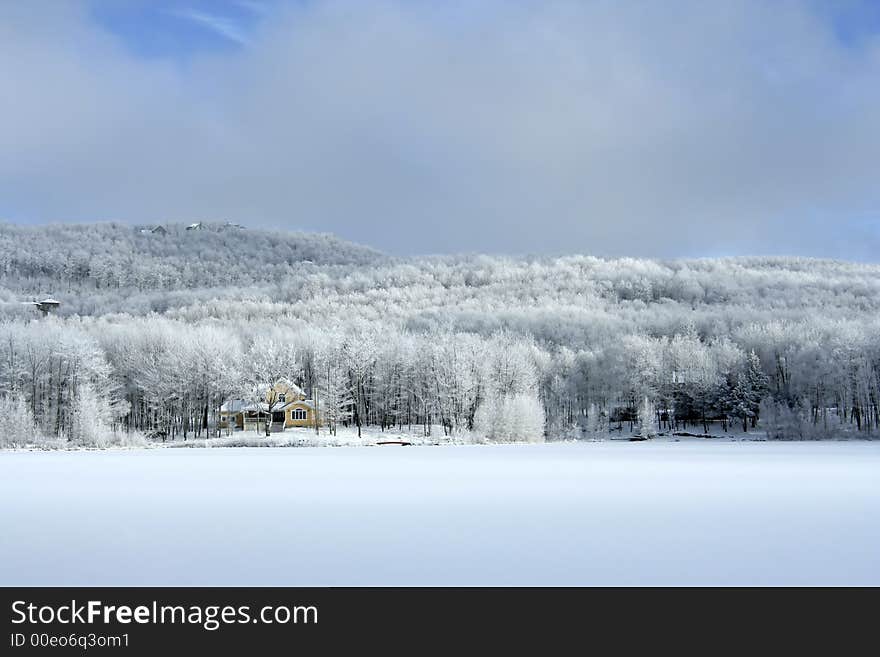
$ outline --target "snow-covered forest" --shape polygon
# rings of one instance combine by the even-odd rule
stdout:
[[[795,258],[731,258],[669,261],[581,256],[543,257],[475,256],[396,258],[325,235],[277,233],[240,228],[220,222],[193,229],[165,224],[166,233],[121,224],[27,227],[0,224],[0,446],[34,444],[99,446],[155,439],[178,441],[219,435],[218,411],[225,399],[247,399],[258,384],[286,377],[319,401],[330,431],[340,427],[394,430],[489,441],[532,441],[634,434],[747,432],[757,437],[806,439],[846,435],[869,437],[880,431],[880,266]],[[62,304],[45,318],[29,303],[50,296]]]

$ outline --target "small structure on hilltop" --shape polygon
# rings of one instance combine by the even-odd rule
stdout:
[[[143,228],[139,230],[140,234],[149,235],[151,234],[156,235],[167,235],[168,233],[167,229],[161,225],[156,226],[151,228]]]
[[[204,224],[201,222],[197,222],[187,226],[186,229],[188,231],[198,230],[202,230],[204,228]]]
[[[48,297],[40,301],[25,302],[33,306],[45,316],[58,309],[60,302],[52,297]]]

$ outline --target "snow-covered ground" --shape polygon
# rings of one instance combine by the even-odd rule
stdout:
[[[219,437],[191,439],[184,441],[179,438],[163,443],[153,443],[152,446],[159,446],[180,448],[213,447],[328,447],[351,446],[358,447],[375,446],[381,442],[407,442],[413,445],[431,445],[472,444],[476,442],[485,442],[479,436],[463,433],[447,436],[440,425],[435,425],[428,436],[419,425],[410,430],[389,429],[384,431],[374,426],[364,426],[359,437],[356,426],[338,427],[334,436],[324,427],[317,435],[313,428],[289,428],[266,436],[263,431],[239,430],[227,433],[223,431]]]
[[[0,451],[0,585],[186,585],[651,584],[880,584],[880,442],[804,443],[694,442],[611,442],[494,446],[386,447],[331,449],[170,449],[51,452]]]

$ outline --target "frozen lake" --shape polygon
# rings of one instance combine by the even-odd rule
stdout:
[[[0,585],[311,585],[880,584],[880,443],[607,442],[511,446],[248,449],[167,449],[83,452],[0,452]]]

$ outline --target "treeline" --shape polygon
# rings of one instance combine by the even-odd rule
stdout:
[[[463,439],[510,441],[592,437],[619,431],[649,434],[677,431],[749,431],[775,438],[807,439],[848,434],[870,436],[880,429],[877,404],[880,375],[880,325],[861,333],[845,322],[826,323],[827,333],[791,324],[749,325],[731,336],[706,340],[691,327],[671,336],[622,335],[589,351],[542,345],[532,337],[503,330],[484,335],[438,327],[425,332],[360,320],[319,327],[294,319],[266,322],[188,323],[161,317],[13,321],[0,325],[0,399],[4,409],[3,442],[23,445],[38,436],[86,445],[124,443],[143,435],[164,441],[218,435],[218,408],[230,398],[258,401],[268,382],[288,378],[317,400],[332,433],[340,426],[371,427]]]
[[[478,433],[477,439],[512,441],[544,440],[544,416],[537,385],[539,349],[529,340],[502,333],[489,337],[441,332],[418,335],[362,323],[318,329],[301,325],[242,326],[194,325],[157,318],[101,320],[50,320],[0,324],[4,356],[0,368],[0,396],[8,412],[9,428],[1,438],[8,444],[25,444],[37,434],[84,445],[126,443],[132,433],[166,441],[219,435],[218,409],[229,398],[261,401],[269,383],[285,378],[298,384],[317,402],[332,434],[342,425],[360,428],[367,426],[455,436]]]

